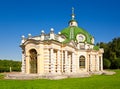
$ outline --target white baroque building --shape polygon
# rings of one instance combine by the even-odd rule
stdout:
[[[33,36],[30,34],[28,34],[28,38],[24,38],[26,37],[22,36],[22,39],[20,47],[22,48],[22,73],[29,74],[42,74],[40,75],[55,74],[57,75],[70,74],[68,75],[85,73],[98,72],[103,71],[103,56],[104,50],[94,45],[94,37],[90,35],[87,31],[82,28],[79,27],[77,21],[75,20],[74,9],[72,9],[72,18],[69,22],[69,26],[56,34],[55,35],[54,30],[52,27],[49,34],[44,34],[46,33],[42,30],[40,35],[38,36]]]

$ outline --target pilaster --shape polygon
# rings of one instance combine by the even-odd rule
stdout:
[[[101,71],[103,71],[103,57],[101,55]]]
[[[22,73],[25,73],[25,55],[23,50],[22,53],[22,65],[21,69]]]
[[[40,56],[42,55],[38,54],[37,57],[37,73],[40,74]]]
[[[72,72],[76,72],[76,62],[75,57],[75,53],[72,53]]]
[[[26,55],[26,73],[29,74],[30,72],[30,62],[29,55]]]
[[[99,56],[97,54],[96,59],[96,71],[99,71]]]
[[[89,55],[89,71],[92,71],[92,55]]]
[[[50,53],[51,57],[50,55],[51,59],[50,57],[51,61],[51,73],[54,73],[55,72],[54,65],[54,59],[53,48],[50,49]]]
[[[66,73],[68,69],[67,65],[68,66],[67,60],[68,58],[68,51],[65,50],[65,71]]]
[[[60,62],[60,50],[57,50],[57,71],[60,75],[60,69],[61,71],[60,67],[61,69]]]

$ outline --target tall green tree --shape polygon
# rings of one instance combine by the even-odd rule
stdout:
[[[115,68],[113,69],[120,68],[120,37],[116,37],[118,38],[114,38],[111,42],[106,43],[102,42],[95,44],[98,46],[102,48],[104,48],[104,53],[103,56],[105,60],[106,58],[108,62],[108,59],[111,63],[110,69],[111,67],[112,69]],[[106,68],[105,65],[104,68]],[[105,61],[106,63],[106,60]]]

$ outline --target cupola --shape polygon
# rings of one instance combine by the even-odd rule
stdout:
[[[69,22],[69,26],[78,26],[77,21],[75,19],[74,8],[72,6],[72,15],[71,16],[72,18]]]

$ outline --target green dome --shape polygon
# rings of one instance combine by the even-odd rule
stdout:
[[[81,34],[85,36],[85,38],[84,42],[86,42],[90,44],[92,44],[92,41],[91,41],[93,37],[85,30],[84,29],[77,26],[70,26],[66,28],[61,31],[61,35],[64,35],[66,38],[65,43],[66,43],[72,40],[77,41],[76,36],[79,34]]]

